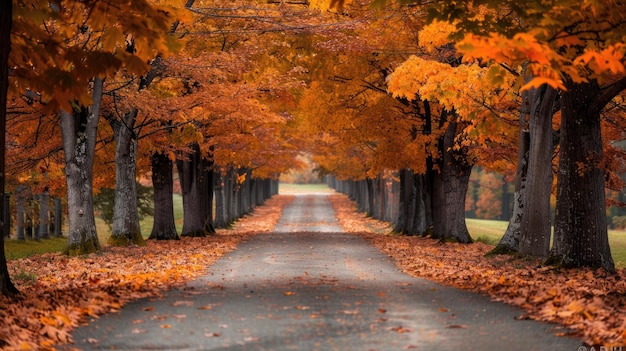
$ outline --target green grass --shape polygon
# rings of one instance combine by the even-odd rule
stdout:
[[[469,219],[466,220],[468,229],[471,235],[475,240],[496,245],[506,230],[509,222],[503,221],[491,220]],[[608,230],[609,242],[613,258],[618,267],[626,267],[626,231]]]
[[[48,239],[37,241],[30,240],[26,241],[20,241],[12,239],[5,240],[5,252],[8,260],[12,260],[26,257],[41,253],[52,252],[61,252],[66,248],[67,242],[67,228],[64,228],[65,237]],[[96,216],[96,228],[100,243],[105,244],[110,236],[111,231],[107,224]],[[178,194],[174,194],[174,214],[177,228],[180,230],[182,227],[183,212],[182,207],[182,196]],[[144,238],[148,238],[152,229],[153,221],[153,217],[146,217],[140,223],[140,227]]]
[[[64,250],[67,243],[67,238],[62,237],[60,238],[43,239],[40,241],[35,241],[31,240],[25,241],[20,241],[13,239],[5,240],[5,252],[7,260],[11,260],[48,252],[59,252]]]

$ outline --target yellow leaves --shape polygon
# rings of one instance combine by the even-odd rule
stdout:
[[[427,52],[432,52],[436,49],[450,43],[449,36],[456,31],[456,26],[450,22],[434,20],[433,22],[425,26],[418,34],[419,45],[426,49]]]

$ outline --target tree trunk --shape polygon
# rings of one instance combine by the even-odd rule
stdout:
[[[139,222],[137,195],[136,160],[137,139],[133,130],[135,123],[138,110],[134,109],[122,115],[122,121],[112,118],[108,120],[114,132],[114,136],[116,144],[116,155],[115,159],[116,167],[116,181],[112,233],[108,241],[109,244],[115,246],[128,246],[129,244],[146,245],[141,233]]]
[[[4,197],[3,219],[3,223],[4,236],[5,238],[9,238],[11,230],[11,215],[10,198],[10,194],[5,192]]]
[[[515,181],[515,186],[513,204],[513,210],[506,230],[503,236],[495,248],[488,253],[488,255],[495,254],[508,254],[518,252],[521,236],[521,228],[525,210],[526,202],[526,185],[527,179],[530,138],[529,128],[527,118],[530,113],[529,98],[529,91],[522,91],[522,103],[519,116],[520,130],[517,167]]]
[[[56,197],[54,199],[55,212],[54,221],[55,231],[54,233],[55,237],[60,237],[63,235],[62,218],[63,220],[62,206],[61,199]]]
[[[0,8],[0,47],[4,48],[0,51],[0,190],[3,199],[5,192],[5,154],[6,148],[5,144],[6,122],[6,113],[8,89],[9,85],[8,78],[9,69],[8,59],[11,41],[10,36],[12,24],[12,1],[7,1]],[[3,296],[12,296],[18,293],[9,276],[4,247],[4,241],[5,233],[0,233],[0,294]],[[4,207],[4,203],[2,203],[1,207]],[[3,213],[2,209],[0,209],[0,213]]]
[[[403,234],[410,234],[410,228],[412,228],[412,222],[415,211],[414,209],[415,201],[415,197],[413,177],[413,171],[409,169],[401,169],[399,172],[400,183],[399,206],[399,216],[393,231]]]
[[[226,190],[227,186],[226,177],[222,169],[215,172],[215,185],[214,187],[215,191],[216,207],[216,211],[214,225],[217,228],[226,228],[229,226],[228,213],[227,192]]]
[[[39,222],[37,238],[41,239],[50,239],[49,230],[49,203],[50,197],[46,190],[39,195]]]
[[[215,233],[215,229],[213,223],[213,211],[214,189],[214,177],[213,160],[202,156],[201,161],[201,185],[202,193],[201,193],[204,203],[204,209],[205,207],[203,222],[204,231],[209,234],[211,233]]]
[[[554,148],[553,140],[552,117],[558,90],[545,85],[538,89],[531,89],[528,94],[530,109],[529,127],[530,141],[528,152],[528,163],[526,183],[526,203],[523,207],[523,213],[520,231],[519,254],[545,258],[548,254],[550,249],[551,227],[550,195],[552,191],[553,174],[552,167],[552,157]]]
[[[206,234],[214,232],[212,225],[211,210],[209,203],[212,199],[212,176],[209,172],[209,164],[201,155],[199,144],[195,144],[191,146],[193,151],[187,155],[187,159],[178,159],[177,163],[181,185],[183,198],[184,221],[181,236],[189,236],[193,237],[206,236]]]
[[[93,189],[93,163],[97,133],[97,128],[100,111],[100,105],[103,89],[103,81],[99,78],[94,78],[93,97],[93,104],[88,108],[83,108],[69,112],[61,109],[61,126],[65,159],[65,167],[68,195],[68,214],[69,222],[68,245],[66,251],[69,255],[80,255],[100,251],[101,248],[96,231],[92,189]]]
[[[173,198],[173,164],[168,155],[162,152],[154,152],[151,158],[152,180],[154,191],[154,212],[153,227],[149,239],[166,240],[175,240],[179,239],[175,224]]]
[[[27,198],[31,195],[28,187],[24,185],[17,185],[15,192],[15,199],[16,225],[16,236],[17,240],[23,241],[26,239],[25,232],[25,215]]]
[[[429,234],[429,228],[432,224],[432,220],[430,208],[431,206],[430,196],[431,190],[430,188],[429,173],[423,174],[413,174],[413,185],[414,193],[413,208],[414,212],[413,215],[411,233],[418,235],[425,235]]]
[[[597,100],[601,93],[596,81],[584,84],[576,84],[566,80],[568,90],[562,93],[560,155],[558,174],[554,243],[549,262],[561,264],[565,266],[603,268],[611,272],[616,271],[609,247],[605,209],[604,175],[598,164],[602,159],[602,146],[600,122],[600,110],[597,106]]]
[[[457,131],[457,122],[451,121],[448,125],[442,141],[442,158],[440,161],[440,172],[436,174],[433,184],[433,237],[441,239],[443,241],[451,241],[463,243],[472,243],[465,221],[465,200],[472,166],[466,162],[464,155],[454,153],[452,149]]]

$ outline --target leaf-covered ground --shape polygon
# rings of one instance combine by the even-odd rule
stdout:
[[[330,199],[342,227],[345,231],[358,233],[395,260],[397,265],[404,271],[414,276],[425,277],[449,285],[486,294],[496,300],[521,307],[524,311],[518,318],[555,322],[569,327],[572,335],[581,336],[587,344],[609,346],[626,345],[626,270],[622,269],[615,274],[609,274],[600,270],[578,269],[556,269],[542,266],[539,261],[502,256],[487,258],[483,256],[494,247],[481,243],[465,244],[443,243],[429,238],[391,235],[387,224],[373,220],[355,212],[355,206],[345,195],[331,195]]]
[[[235,248],[237,243],[251,235],[271,231],[278,220],[284,206],[294,199],[290,196],[278,196],[267,201],[265,206],[258,207],[253,214],[238,221],[232,230],[219,230],[216,235],[203,238],[183,238],[177,241],[148,241],[147,246],[122,248],[106,247],[101,253],[80,257],[68,257],[59,253],[38,255],[8,262],[10,274],[22,295],[16,300],[0,298],[0,347],[4,350],[53,350],[55,344],[70,342],[72,330],[88,318],[117,310],[130,301],[145,297],[159,296],[163,292],[201,275],[217,259]]]
[[[18,300],[0,299],[0,347],[4,350],[52,350],[56,344],[70,341],[70,331],[89,317],[120,309],[125,303],[142,297],[159,296],[163,291],[175,287],[200,275],[218,258],[235,248],[237,244],[248,236],[272,230],[279,218],[283,207],[294,199],[290,196],[278,196],[268,200],[267,205],[257,208],[252,215],[239,220],[233,230],[220,230],[217,235],[204,238],[184,238],[180,241],[162,242],[149,241],[146,247],[107,248],[101,253],[73,259],[59,254],[47,254],[9,261],[9,268],[14,281],[23,294]],[[557,322],[569,326],[573,334],[583,337],[589,344],[626,345],[626,272],[622,269],[615,275],[589,270],[556,270],[541,266],[538,261],[503,256],[492,258],[483,257],[492,247],[482,243],[466,245],[439,242],[428,238],[390,235],[389,226],[356,213],[354,204],[344,195],[331,195],[330,200],[345,231],[358,233],[393,258],[402,269],[410,274],[490,295],[493,299],[520,306],[524,312],[518,317]]]

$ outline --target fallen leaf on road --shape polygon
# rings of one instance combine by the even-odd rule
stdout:
[[[467,325],[459,324],[451,324],[453,325],[448,325],[444,328],[451,329],[465,329],[469,327]]]
[[[398,333],[404,333],[413,332],[413,329],[411,328],[406,328],[402,326],[395,326],[397,327],[393,327],[389,328],[389,329]]]

